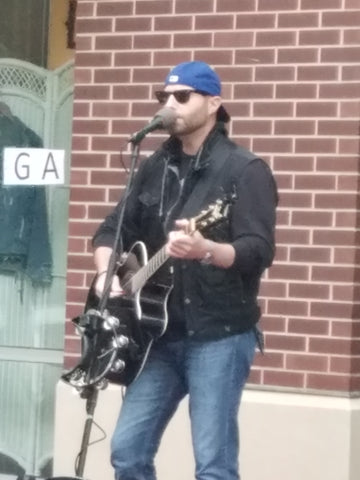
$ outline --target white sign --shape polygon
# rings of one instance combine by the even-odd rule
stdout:
[[[65,150],[59,150],[40,148],[25,148],[5,147],[3,157],[3,185],[43,185],[64,184],[64,166]]]

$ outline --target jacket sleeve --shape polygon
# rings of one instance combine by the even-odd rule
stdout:
[[[276,184],[270,169],[262,159],[256,158],[246,166],[236,183],[236,193],[237,197],[233,206],[230,218],[232,241],[236,253],[233,268],[237,269],[243,274],[261,273],[272,264],[275,252],[275,234],[276,208],[278,200]]]

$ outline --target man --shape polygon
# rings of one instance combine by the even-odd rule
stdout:
[[[275,183],[266,162],[228,140],[225,124],[231,119],[221,103],[221,85],[218,75],[204,62],[183,62],[172,69],[165,80],[165,89],[155,93],[159,103],[174,112],[175,120],[169,128],[170,138],[148,159],[142,163],[133,183],[125,211],[122,232],[122,245],[126,252],[137,239],[143,241],[152,255],[164,244],[173,269],[163,269],[163,278],[171,274],[173,287],[168,302],[168,326],[164,335],[154,342],[142,372],[127,389],[112,441],[112,462],[117,480],[152,480],[156,478],[153,460],[165,428],[181,400],[188,394],[197,480],[238,480],[238,410],[242,391],[250,370],[259,333],[256,327],[260,314],[257,299],[260,278],[264,270],[271,265],[274,254],[274,229],[277,198]],[[94,236],[95,262],[98,274],[96,292],[101,295],[120,208],[121,204],[106,219]],[[228,218],[207,233],[187,233],[188,219],[224,196],[232,197]],[[122,291],[118,276],[113,276],[111,296],[121,295]]]

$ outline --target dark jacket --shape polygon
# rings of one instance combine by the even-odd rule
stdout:
[[[236,332],[243,332],[255,325],[261,316],[257,300],[260,278],[264,270],[271,265],[274,255],[275,210],[277,202],[276,186],[270,170],[265,162],[228,139],[222,124],[218,124],[210,134],[200,154],[189,170],[183,186],[179,180],[178,168],[181,157],[181,145],[177,139],[171,138],[149,158],[142,163],[132,185],[124,217],[122,237],[124,251],[128,250],[133,242],[140,240],[146,244],[151,255],[163,246],[176,218],[190,218],[215,201],[234,194],[236,198],[230,208],[227,220],[204,235],[213,240],[232,244],[236,252],[235,261],[231,268],[223,269],[194,260],[173,260],[157,274],[157,281],[169,281],[172,276],[174,287],[168,303],[169,323],[185,323],[187,334],[196,338],[216,338]],[[93,246],[113,246],[114,231],[121,206],[121,201],[113,212],[107,217],[94,236]],[[219,160],[223,166],[218,167]]]

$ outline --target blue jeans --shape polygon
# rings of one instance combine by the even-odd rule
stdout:
[[[163,432],[184,396],[189,393],[189,411],[191,422],[191,430],[196,466],[196,480],[239,480],[238,455],[239,451],[238,412],[242,391],[250,370],[257,341],[253,330],[245,333],[210,342],[196,342],[188,339],[181,341],[154,345],[142,373],[127,389],[119,417],[112,440],[112,453],[111,458],[116,480],[156,480],[154,458],[159,446]]]

